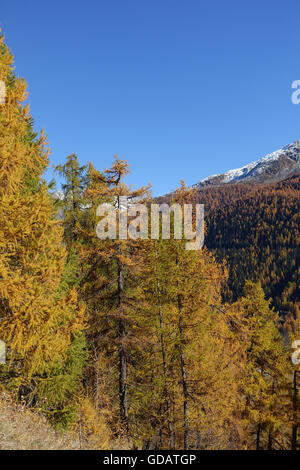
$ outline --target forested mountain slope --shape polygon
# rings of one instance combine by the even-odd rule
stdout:
[[[299,288],[300,270],[299,264],[300,254],[299,214],[300,210],[300,176],[294,176],[278,183],[260,185],[236,184],[197,191],[195,195],[196,201],[205,204],[205,212],[206,230],[205,243],[208,248],[216,253],[218,260],[226,260],[229,270],[229,283],[225,294],[226,298],[233,300],[240,296],[246,279],[256,279],[261,281],[267,295],[273,297],[275,306],[284,312],[299,312],[300,292]]]
[[[299,288],[300,272],[299,262],[300,258],[300,236],[299,232],[300,222],[299,214],[300,208],[300,175],[295,175],[279,182],[266,184],[252,183],[236,183],[205,187],[193,187],[193,202],[205,204],[205,246],[216,255],[217,261],[225,261],[229,270],[229,280],[224,289],[224,298],[228,301],[235,301],[242,293],[245,279],[260,280],[267,296],[273,298],[273,305],[281,312],[282,317],[291,312],[295,317],[299,312],[300,292]],[[174,195],[170,194],[156,199],[159,203],[171,201]]]

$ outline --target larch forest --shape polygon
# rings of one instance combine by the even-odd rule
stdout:
[[[0,338],[6,344],[6,363],[0,365],[1,399],[22,407],[33,416],[40,415],[51,429],[74,438],[83,449],[288,450],[300,449],[299,365],[291,362],[291,343],[300,338],[299,248],[299,176],[264,185],[233,185],[196,191],[182,184],[167,198],[174,203],[205,203],[205,245],[202,250],[186,250],[184,239],[100,239],[96,234],[98,205],[114,203],[118,213],[122,196],[149,204],[153,201],[149,184],[133,190],[126,182],[130,164],[116,156],[108,168],[96,168],[93,164],[83,165],[76,154],[69,155],[55,170],[62,181],[62,197],[54,197],[55,189],[42,176],[49,164],[49,145],[45,133],[37,134],[26,102],[27,88],[25,80],[15,76],[12,55],[1,35],[0,48],[0,78],[6,85],[6,99],[0,110]]]

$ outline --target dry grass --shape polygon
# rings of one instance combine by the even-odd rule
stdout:
[[[74,438],[67,434],[62,434],[55,431],[41,414],[35,411],[31,411],[21,405],[14,404],[7,395],[1,393],[0,398],[0,450],[51,450],[78,449],[79,445]]]

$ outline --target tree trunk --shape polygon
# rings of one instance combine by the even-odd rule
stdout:
[[[261,423],[259,423],[257,427],[256,443],[256,450],[260,450],[260,443],[261,427]]]
[[[95,385],[94,383],[95,389],[95,406],[98,413],[99,407],[99,365],[98,361],[97,352],[95,351],[94,365],[95,371]]]
[[[174,449],[174,438],[173,425],[171,417],[171,403],[170,394],[168,386],[167,373],[167,367],[165,347],[165,342],[163,330],[163,326],[164,326],[162,309],[161,300],[160,283],[158,277],[157,279],[158,300],[159,306],[159,316],[160,328],[161,336],[160,334],[161,348],[162,359],[163,365],[164,387],[164,394],[166,402],[167,415],[168,427],[169,441],[169,445],[170,449]],[[157,251],[155,246],[155,256],[157,256]]]
[[[270,426],[268,437],[268,450],[272,450],[272,429]]]
[[[121,422],[124,427],[126,432],[128,432],[128,414],[127,391],[127,361],[126,354],[124,346],[124,341],[126,333],[125,322],[123,317],[122,306],[122,300],[124,287],[124,283],[122,265],[118,258],[118,296],[119,318],[119,329],[118,333],[119,337],[119,394],[120,418]]]
[[[273,431],[272,425],[269,426],[268,441],[268,450],[272,450],[272,443],[273,439],[272,434],[272,429]],[[275,390],[275,381],[273,381],[272,386],[272,393],[274,396]],[[272,408],[271,409],[272,411]]]
[[[298,393],[297,386],[297,371],[294,371],[293,388],[293,419],[292,436],[291,449],[293,450],[297,450],[297,430],[298,432],[297,418],[298,396],[297,398]]]
[[[181,298],[179,294],[177,298],[178,300],[179,322],[178,324],[180,336],[180,358],[181,366],[182,384],[184,403],[183,401],[184,423],[184,450],[188,450],[189,446],[189,433],[188,410],[188,393],[187,378],[185,361],[184,346],[184,336],[182,320],[182,314],[181,316],[182,309]]]

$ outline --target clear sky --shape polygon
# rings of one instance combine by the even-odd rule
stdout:
[[[69,153],[76,152],[82,162],[91,161],[100,169],[110,165],[114,153],[129,161],[132,171],[129,181],[136,187],[151,182],[154,195],[165,193],[177,186],[182,178],[190,185],[207,176],[243,165],[300,138],[300,106],[291,103],[291,83],[300,78],[300,0],[60,0],[1,0],[0,23],[15,57],[16,73],[28,81],[30,94],[29,101],[36,129],[45,128],[52,148],[51,164],[60,164]]]

